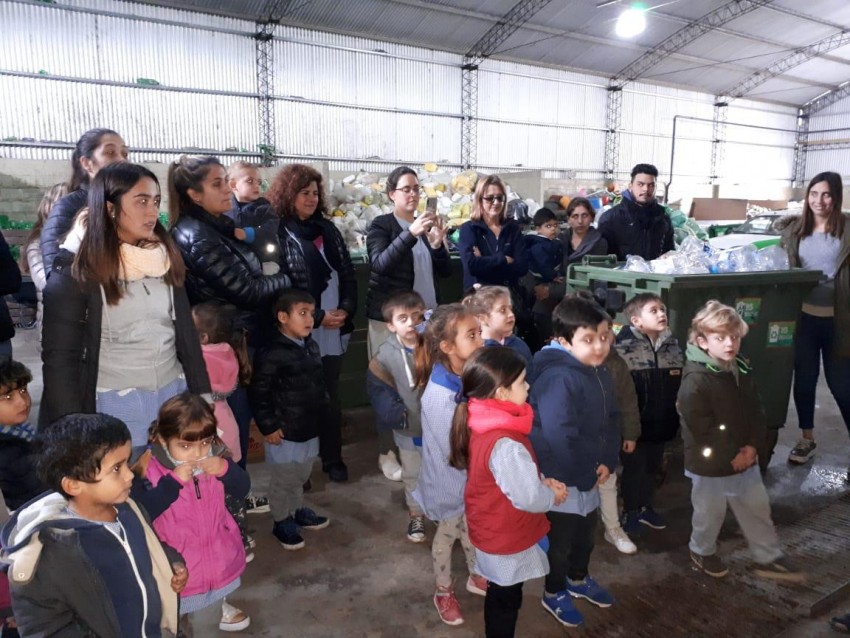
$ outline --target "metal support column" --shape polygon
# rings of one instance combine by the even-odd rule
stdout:
[[[462,115],[461,146],[461,162],[465,170],[476,165],[477,161],[478,91],[478,65],[468,58],[462,68]]]
[[[722,174],[725,149],[725,145],[728,111],[728,102],[722,99],[718,99],[714,105],[714,112],[712,124],[712,140],[710,174],[710,180],[713,185],[719,183],[719,178]]]
[[[793,161],[793,181],[792,186],[795,188],[802,188],[805,186],[806,174],[806,164],[808,148],[808,138],[810,119],[810,114],[807,108],[804,107],[799,110],[797,121],[797,129],[794,148]]]
[[[619,167],[619,155],[620,133],[623,95],[622,90],[622,85],[610,84],[607,89],[606,112],[606,124],[605,147],[604,165],[607,178],[616,180],[616,173]]]
[[[255,44],[259,117],[260,131],[260,142],[258,146],[263,158],[263,166],[271,166],[276,152],[275,133],[275,115],[273,98],[274,92],[274,66],[273,35],[279,21],[270,21],[257,22],[257,30],[254,36]]]

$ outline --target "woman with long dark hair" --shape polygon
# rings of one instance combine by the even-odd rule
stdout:
[[[158,221],[160,190],[156,176],[145,167],[123,162],[106,167],[97,173],[88,191],[87,229],[76,254],[61,250],[44,292],[43,361],[44,390],[39,421],[46,425],[67,414],[103,412],[122,419],[130,429],[134,446],[146,445],[148,429],[163,402],[187,389],[196,394],[209,394],[210,387],[184,286],[185,268],[179,252],[165,228]]]
[[[354,328],[353,318],[357,305],[357,287],[354,267],[342,235],[333,223],[323,217],[326,212],[322,174],[307,165],[293,164],[284,167],[276,176],[267,196],[275,213],[280,217],[278,236],[281,248],[281,267],[290,277],[293,287],[308,291],[316,301],[312,336],[319,346],[326,384],[331,400],[331,418],[320,427],[319,440],[323,468],[332,481],[347,481],[348,473],[341,454],[341,416],[338,391],[343,356]]]
[[[838,406],[846,426],[850,432],[850,227],[847,214],[842,213],[843,184],[839,174],[832,172],[824,172],[814,176],[808,185],[801,215],[786,221],[783,240],[791,266],[823,271],[824,276],[819,285],[811,291],[804,301],[794,340],[795,355],[793,392],[802,436],[788,456],[791,463],[804,464],[814,455],[816,448],[813,432],[816,388],[822,361],[827,384]]]
[[[170,231],[186,263],[186,288],[192,305],[209,300],[231,304],[237,308],[234,318],[234,328],[248,332],[248,343],[252,348],[262,344],[272,333],[272,303],[282,290],[290,286],[290,279],[284,272],[265,276],[259,257],[250,246],[235,237],[235,222],[225,214],[231,210],[231,193],[224,167],[217,158],[209,156],[183,156],[170,166],[168,175]],[[252,416],[248,405],[246,387],[241,385],[227,400],[240,427],[240,440],[243,463],[247,456],[248,429]]]
[[[127,160],[128,154],[127,146],[119,134],[109,129],[99,128],[86,131],[77,142],[71,158],[72,175],[67,186],[68,194],[56,203],[41,232],[40,243],[44,266],[45,276],[50,274],[54,260],[59,252],[62,239],[69,231],[78,212],[86,205],[89,184],[100,169],[113,163]]]

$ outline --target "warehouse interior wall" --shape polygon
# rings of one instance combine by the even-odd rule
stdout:
[[[103,0],[69,0],[61,5],[11,1],[0,4],[4,36],[0,41],[0,93],[16,98],[0,101],[0,158],[68,162],[69,146],[87,129],[104,125],[121,133],[132,148],[135,161],[168,162],[183,152],[219,154],[225,163],[241,158],[260,161],[260,126],[253,22],[132,3]],[[276,162],[323,159],[331,171],[387,172],[399,162],[460,166],[462,55],[288,26],[280,26],[273,41]],[[723,197],[782,198],[790,185],[796,112],[795,108],[739,99],[728,106],[728,122],[773,127],[775,131],[728,125],[724,155],[714,176],[711,170],[713,95],[637,81],[624,89],[620,160],[615,179],[623,187],[631,166],[642,161],[657,164],[663,184],[672,181],[670,199],[711,196],[713,185]],[[571,180],[576,184],[601,184],[604,178],[606,78],[589,74],[489,59],[479,67],[477,164],[487,172],[541,170],[553,179]],[[14,163],[4,165],[2,181],[28,183],[27,164],[17,176]],[[677,115],[705,120],[678,121],[674,162],[671,167],[673,118]],[[44,168],[40,175],[64,174],[67,169]],[[816,152],[809,157],[811,167],[820,165]]]

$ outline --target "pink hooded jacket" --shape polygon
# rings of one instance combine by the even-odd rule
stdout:
[[[238,385],[239,363],[233,348],[228,343],[218,343],[214,344],[203,344],[201,347],[214,399],[214,413],[218,424],[219,436],[230,452],[234,461],[238,463],[241,459],[241,450],[238,426],[226,399]]]
[[[247,474],[229,460],[226,472],[220,478],[203,473],[186,482],[182,481],[156,458],[151,457],[144,477],[155,487],[164,476],[170,476],[182,486],[177,499],[161,514],[154,519],[153,526],[161,540],[178,551],[184,558],[189,574],[189,580],[181,596],[185,598],[222,588],[241,576],[245,569],[245,552],[238,525],[225,506],[225,496],[224,477],[232,473],[237,482],[246,483],[243,492],[247,493]]]

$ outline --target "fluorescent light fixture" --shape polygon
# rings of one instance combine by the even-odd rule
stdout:
[[[615,30],[617,36],[626,39],[632,38],[643,32],[646,27],[646,20],[645,16],[646,8],[640,4],[635,4],[621,13],[616,23]]]

